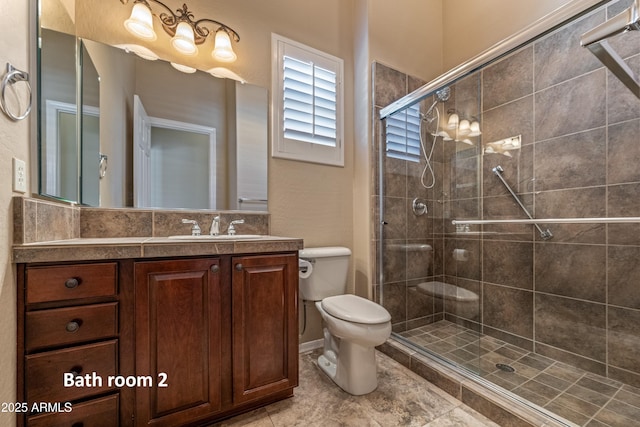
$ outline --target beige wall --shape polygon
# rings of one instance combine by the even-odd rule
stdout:
[[[444,27],[443,48],[443,66],[445,70],[451,69],[478,54],[567,3],[572,0],[522,0],[518,1],[500,0],[486,0],[481,2],[470,0],[445,0],[443,4],[443,23]]]
[[[441,0],[404,0],[400,2],[394,2],[386,0],[369,0],[369,26],[369,44],[371,61],[376,61],[393,67],[405,73],[429,81],[442,73],[443,3],[448,3]]]
[[[17,157],[29,163],[29,120],[14,122],[0,112],[0,326],[0,402],[15,402],[16,386],[16,298],[15,269],[11,263],[12,219],[12,157]],[[0,28],[0,61],[3,75],[6,62],[10,62],[18,68],[32,72],[29,67],[28,44],[29,27],[28,22],[28,2],[24,1],[0,0],[0,8],[3,12],[4,23]],[[15,423],[13,414],[0,413],[0,426],[9,426]]]

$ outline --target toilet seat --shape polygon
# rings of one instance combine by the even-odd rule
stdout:
[[[332,316],[345,321],[364,324],[379,324],[391,321],[391,317],[386,309],[378,304],[367,299],[350,294],[343,294],[324,298],[321,303],[322,309]]]

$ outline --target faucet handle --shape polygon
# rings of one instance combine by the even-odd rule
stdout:
[[[215,236],[219,235],[220,231],[220,217],[221,216],[217,215],[213,218],[210,231],[210,235],[214,235]]]
[[[189,219],[182,219],[182,223],[185,224],[192,224],[192,226],[191,230],[192,236],[199,236],[201,233],[201,229],[197,222],[197,221]]]
[[[229,235],[234,235],[236,234],[235,225],[238,224],[244,224],[246,220],[242,219],[237,219],[239,220],[234,220],[230,222],[227,233]]]

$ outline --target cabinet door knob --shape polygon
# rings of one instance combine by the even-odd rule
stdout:
[[[210,271],[214,273],[215,273],[219,272],[220,268],[218,265],[213,265],[210,267]]]
[[[76,278],[70,278],[65,281],[65,287],[69,289],[71,289],[76,288],[79,284],[79,280]]]
[[[77,331],[80,327],[80,322],[75,320],[68,322],[65,328],[67,332],[68,332],[72,333]]]
[[[235,269],[238,271],[242,271],[243,269],[243,265],[241,263],[237,263],[235,266]]]

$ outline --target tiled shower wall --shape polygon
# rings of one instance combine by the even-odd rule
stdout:
[[[503,175],[536,218],[640,216],[640,101],[578,43],[581,34],[631,5],[631,0],[624,0],[592,13],[453,84],[450,100],[438,107],[443,114],[452,107],[466,117],[480,117],[482,133],[473,146],[438,139],[433,160],[436,177],[435,188],[427,190],[418,184],[423,165],[388,158],[384,160],[384,270],[383,302],[392,315],[395,331],[402,331],[445,318],[538,353],[640,387],[640,231],[640,224],[546,224],[555,237],[544,242],[532,225],[472,226],[471,233],[456,233],[451,218],[508,219],[525,217],[491,169],[500,164],[504,169]],[[380,109],[423,83],[381,64],[374,64],[375,119]],[[480,297],[475,313],[461,312],[448,302],[417,292],[417,283],[434,280],[443,281],[476,292]],[[636,72],[640,75],[640,32],[619,35],[610,43]],[[482,154],[481,145],[521,134],[522,148],[501,154]],[[430,213],[416,218],[410,210],[413,197],[425,198]],[[456,262],[452,256],[454,249],[465,249],[468,259]],[[423,111],[432,104],[432,99],[423,100]],[[380,191],[376,184],[374,197],[379,201]],[[376,233],[374,246],[381,241]]]

